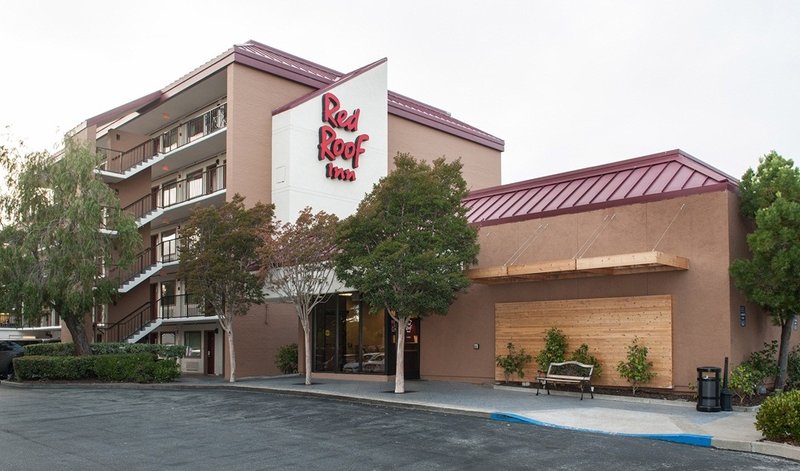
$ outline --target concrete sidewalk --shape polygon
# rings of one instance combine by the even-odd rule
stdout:
[[[590,398],[587,394],[582,402],[576,396],[549,395],[535,395],[535,389],[509,388],[499,386],[433,381],[406,381],[406,394],[393,394],[394,383],[321,379],[309,386],[304,385],[302,377],[293,375],[264,379],[245,379],[232,384],[215,377],[183,377],[176,384],[180,387],[220,387],[249,390],[257,390],[340,398],[341,399],[487,416],[497,420],[505,420],[598,433],[626,435],[777,456],[800,461],[800,447],[760,441],[763,435],[755,429],[755,411],[710,413],[696,412],[693,403],[671,401],[629,402],[613,398]]]

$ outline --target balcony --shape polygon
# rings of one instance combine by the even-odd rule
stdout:
[[[118,291],[121,293],[126,293],[143,281],[156,274],[164,268],[178,265],[180,254],[180,238],[174,237],[169,239],[163,240],[158,244],[152,247],[147,248],[136,255],[133,264],[129,267],[124,269],[119,266],[112,266],[108,271],[107,277],[118,281],[119,285]]]
[[[195,322],[199,320],[215,320],[217,316],[205,314],[190,294],[182,295],[166,295],[156,301],[143,304],[119,321],[109,325],[97,325],[103,333],[103,342],[122,342],[135,343],[164,323],[187,322]]]
[[[135,218],[139,227],[153,221],[162,216],[162,222],[166,223],[169,219],[178,220],[188,217],[190,209],[197,203],[211,199],[210,203],[218,203],[224,200],[224,193],[226,186],[225,166],[209,167],[203,170],[191,173],[184,179],[164,184],[157,192],[146,195],[121,209]]]
[[[104,157],[103,162],[97,167],[97,172],[106,183],[116,183],[126,179],[155,164],[167,160],[172,164],[165,167],[178,168],[200,155],[224,148],[227,123],[226,103],[176,126],[126,151],[121,151],[100,147],[96,150]]]

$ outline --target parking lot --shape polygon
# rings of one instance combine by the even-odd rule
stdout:
[[[796,463],[776,458],[647,440],[567,431],[493,421],[485,418],[358,404],[353,402],[256,392],[217,390],[107,389],[77,388],[22,389],[0,384],[0,470],[79,469],[426,469],[721,469],[800,469]]]

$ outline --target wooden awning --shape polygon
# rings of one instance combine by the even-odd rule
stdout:
[[[531,264],[488,267],[471,269],[467,270],[467,276],[475,282],[491,284],[498,283],[508,283],[518,281],[531,281],[617,275],[670,271],[687,270],[689,262],[687,258],[655,251],[573,259],[565,259],[544,261]]]

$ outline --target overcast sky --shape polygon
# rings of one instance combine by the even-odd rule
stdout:
[[[389,59],[389,89],[446,110],[456,118],[505,140],[502,182],[507,183],[679,148],[737,178],[770,149],[800,161],[800,1],[475,1],[310,1],[150,1],[122,2],[13,0],[0,3],[0,55],[2,59],[0,125],[3,141],[24,139],[28,150],[52,148],[58,137],[85,119],[159,89],[237,43],[253,39],[345,73],[385,56]]]

